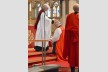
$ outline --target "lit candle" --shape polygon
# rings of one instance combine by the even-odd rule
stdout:
[[[31,2],[29,7],[30,11],[31,13]]]

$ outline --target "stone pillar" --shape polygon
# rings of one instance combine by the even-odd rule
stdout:
[[[62,3],[62,17],[60,21],[64,24],[62,25],[65,26],[67,15],[73,12],[73,5],[77,3],[77,0],[69,0],[69,12],[70,13],[66,14],[66,0],[64,0]]]
[[[28,25],[32,24],[31,23],[31,15],[30,6],[31,2],[29,2],[28,5]]]
[[[64,26],[65,26],[66,16],[65,5],[65,1],[66,0],[62,1],[62,16],[61,21],[63,25]]]
[[[77,0],[69,0],[69,13],[72,13],[73,11],[73,4],[74,6],[77,2]]]

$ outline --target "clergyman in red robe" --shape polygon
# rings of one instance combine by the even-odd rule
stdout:
[[[78,67],[78,72],[79,70],[79,5],[77,4],[76,3],[73,7],[74,12],[68,15],[66,20],[65,33],[64,46],[63,57],[66,59],[68,56],[68,61],[70,65],[71,69],[71,72],[75,72],[75,67]]]

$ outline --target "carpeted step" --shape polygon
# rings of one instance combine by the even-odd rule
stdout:
[[[29,58],[31,56],[41,56],[42,54],[42,52],[28,52],[28,54]]]
[[[42,57],[30,57],[28,60],[29,65],[31,63],[42,63]],[[56,60],[56,56],[52,57],[46,56],[46,61],[51,61]]]
[[[35,56],[42,56],[42,52],[37,52],[33,49],[35,48],[28,48],[28,57]],[[52,52],[52,48],[49,48],[48,52],[47,50],[46,53],[47,55],[51,53]]]
[[[34,48],[28,48],[28,52],[36,52]],[[49,47],[49,50],[46,52],[52,52],[52,47]]]
[[[42,56],[42,52],[28,52],[28,57],[35,56]],[[46,55],[50,56],[48,55],[52,56],[51,53],[52,52],[46,52]]]
[[[37,52],[33,49],[35,48],[28,48],[28,65],[37,64],[41,63],[42,65],[42,52]],[[57,60],[56,59],[56,55],[52,54],[51,55],[52,49],[53,48],[49,48],[48,52],[47,50],[46,53],[46,62],[53,61]]]
[[[33,48],[28,48],[28,52],[35,52],[35,49]]]

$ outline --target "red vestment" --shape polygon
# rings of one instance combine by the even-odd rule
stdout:
[[[76,14],[72,13],[68,15],[66,21],[65,31],[64,44],[63,56],[64,58],[68,57],[68,61],[71,67],[79,67],[79,13]]]
[[[41,10],[40,9],[37,19],[36,17],[36,21],[34,27],[36,30],[37,28],[37,26],[40,19],[40,17],[42,13],[43,12],[45,11]]]
[[[60,26],[62,27],[58,27],[60,28],[62,32],[59,39],[56,43],[56,48],[57,60],[60,61],[64,61],[63,54],[64,42],[64,36],[65,30],[63,26]]]

